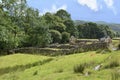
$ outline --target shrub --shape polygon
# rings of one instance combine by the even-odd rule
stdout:
[[[50,30],[51,36],[53,40],[53,43],[57,43],[61,42],[62,36],[60,32],[56,30]]]
[[[80,64],[75,66],[74,67],[74,72],[77,73],[83,73],[85,69],[85,64]]]
[[[62,35],[62,43],[70,42],[69,41],[70,35],[71,34],[67,32],[63,32]]]

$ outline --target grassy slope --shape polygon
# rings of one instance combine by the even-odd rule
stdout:
[[[112,57],[111,59],[117,58],[116,57],[120,57],[120,51],[118,51],[106,54],[96,54],[96,52],[94,51],[91,52],[88,52],[84,53],[76,54],[65,56],[63,56],[55,57],[52,61],[42,65],[37,65],[39,66],[32,67],[23,71],[17,71],[9,73],[7,73],[3,75],[0,76],[0,80],[110,80],[111,74],[111,70],[113,69],[103,69],[99,71],[93,71],[93,69],[94,67],[102,62],[103,63],[105,64],[109,63],[107,61],[103,62],[103,61],[111,55],[115,57]],[[74,73],[74,70],[73,69],[75,65],[79,64],[84,63],[84,62],[93,64],[94,65],[89,65],[91,66],[84,71],[84,72],[88,70],[89,70],[93,73],[89,76],[85,76],[82,74],[78,73]],[[21,63],[27,63],[24,61],[29,61],[30,59],[27,60],[27,59],[25,56],[24,59]],[[7,57],[3,57],[4,59],[8,57],[10,57],[10,56],[5,56]],[[39,56],[34,56],[36,57],[35,59],[39,58]],[[8,64],[10,64],[10,65],[14,64],[13,62]],[[11,57],[13,56],[11,54],[11,56]],[[120,59],[118,58],[119,60],[120,62]],[[3,65],[6,66],[6,65],[7,64]],[[107,60],[109,61],[111,60]],[[15,63],[16,65],[16,62]]]
[[[118,46],[119,43],[120,45],[120,39],[118,40],[112,40],[112,44],[116,47]]]
[[[49,58],[50,57],[42,56],[33,55],[35,56],[27,54],[14,54],[12,55],[4,56],[0,57],[0,70],[2,68],[13,67],[18,65],[22,65],[31,64],[35,62],[42,61]]]

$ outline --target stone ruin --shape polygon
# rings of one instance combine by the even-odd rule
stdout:
[[[101,42],[105,42],[110,44],[111,42],[112,44],[112,38],[111,40],[110,36],[105,36],[107,37],[100,38],[99,41]]]
[[[53,56],[60,55],[64,55],[76,53],[85,52],[95,50],[102,49],[106,49],[107,47],[107,43],[106,42],[107,40],[110,41],[109,38],[103,42],[102,42],[95,40],[82,40],[78,39],[80,40],[76,39],[74,36],[71,36],[70,40],[69,38],[69,44],[61,44],[55,43],[57,44],[52,44],[44,48],[34,48],[36,47],[21,48],[12,50],[13,52],[18,53],[31,53],[29,54],[34,53],[45,55],[49,55]],[[88,41],[88,43],[91,42],[91,44],[87,44]]]
[[[69,44],[74,45],[75,44],[77,39],[73,36],[71,36],[69,40]]]

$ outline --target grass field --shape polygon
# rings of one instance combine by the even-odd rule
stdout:
[[[51,61],[46,61],[45,64],[37,65],[26,68],[23,70],[14,70],[10,72],[6,72],[6,73],[0,75],[0,80],[114,80],[110,78],[113,71],[118,70],[116,71],[120,70],[120,55],[120,51],[115,51],[110,53],[108,52],[105,54],[97,53],[94,51],[90,51],[92,52],[88,52],[75,54],[64,56],[58,56],[53,58],[53,56]],[[0,57],[0,69],[3,68],[9,67],[13,67],[17,65],[25,65],[30,63],[34,63],[39,61],[43,61],[48,59],[52,57],[47,57],[38,55],[36,56],[37,55],[19,54],[14,54],[12,55],[11,55]],[[84,69],[83,73],[75,73],[74,71],[74,67],[80,64],[81,64],[85,63],[89,65]],[[99,71],[94,71],[94,67],[100,64],[104,64],[103,65]],[[112,62],[116,64],[117,62],[119,65],[115,66],[117,65],[111,67]],[[91,73],[87,76],[85,76],[86,71]]]
[[[43,61],[49,58],[49,57],[44,56],[40,56],[34,55],[35,56],[28,54],[14,54],[12,55],[4,56],[0,57],[0,69],[3,68],[9,67],[13,67],[17,65],[22,65],[31,64],[39,61]]]
[[[119,43],[120,45],[120,39],[118,40],[112,40],[112,44],[116,47],[118,46]]]

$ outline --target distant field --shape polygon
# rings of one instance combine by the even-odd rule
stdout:
[[[11,72],[1,75],[0,76],[0,80],[111,80],[111,72],[115,69],[120,69],[120,65],[118,66],[117,67],[105,69],[104,66],[108,65],[110,62],[111,61],[117,59],[118,62],[119,60],[120,62],[120,51],[116,51],[109,53],[108,51],[106,54],[96,53],[96,51],[90,51],[92,52],[87,52],[78,54],[74,54],[65,56],[62,56],[54,57],[53,60],[42,65],[37,65],[33,67],[25,69],[24,71],[15,71]],[[2,67],[1,68],[9,66],[17,65],[22,64],[24,65],[25,64],[33,62],[40,60],[48,59],[49,57],[42,56],[38,56],[19,54],[15,54],[13,55],[9,55],[4,57],[0,57],[0,60],[3,60],[0,63],[2,63]],[[74,67],[79,64],[83,64],[81,63],[89,63],[89,67],[85,68],[84,72],[83,74],[79,73],[75,73],[74,71]],[[94,71],[93,68],[102,63],[103,65],[103,66],[100,71]],[[88,76],[85,76],[84,74],[86,71],[90,71],[92,73]],[[5,63],[6,61],[7,63]],[[8,62],[7,61],[8,59]]]

